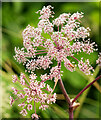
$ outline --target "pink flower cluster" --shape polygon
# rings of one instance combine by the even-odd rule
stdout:
[[[94,72],[94,70],[92,66],[90,65],[89,60],[88,58],[85,62],[84,64],[83,59],[82,57],[81,60],[80,60],[78,65],[79,69],[85,73],[87,75],[89,75],[91,70]]]
[[[97,58],[96,62],[101,68],[101,51],[98,56],[98,60]]]
[[[87,39],[88,38],[90,29],[89,28],[81,27],[80,23],[80,19],[83,17],[83,13],[78,13],[78,12],[71,15],[69,12],[69,14],[65,13],[62,14],[57,18],[51,22],[49,18],[52,17],[53,17],[51,9],[53,9],[53,7],[49,5],[50,6],[44,7],[36,13],[40,13],[41,17],[40,15],[39,20],[40,18],[37,29],[29,25],[26,28],[23,32],[22,34],[23,36],[23,42],[24,48],[21,48],[21,51],[19,48],[15,48],[15,52],[16,54],[14,57],[20,64],[21,62],[26,65],[26,70],[27,68],[28,72],[33,71],[36,69],[40,69],[43,68],[44,70],[48,68],[52,62],[51,60],[54,59],[54,60],[64,62],[64,65],[68,70],[73,71],[74,69],[75,68],[70,66],[75,66],[68,60],[67,56],[73,57],[75,53],[79,54],[80,52],[84,52],[87,54],[89,54],[96,50],[94,47],[95,46],[95,42],[91,43],[89,37],[87,41]],[[48,38],[48,39],[43,36],[43,32],[48,34],[50,38]],[[83,72],[88,74],[90,74],[91,69],[90,67],[89,72]],[[58,26],[57,27],[57,30],[54,29],[54,25]],[[78,39],[82,39],[82,41],[80,40]],[[79,69],[82,70],[82,68]],[[86,37],[86,41],[85,39]]]
[[[28,112],[28,111],[33,110],[33,111],[35,111],[35,113],[32,114],[32,118],[37,116],[38,117],[36,113],[36,111],[35,109],[34,110],[33,109],[33,105],[34,105],[34,109],[35,107],[36,102],[37,103],[39,103],[42,105],[38,108],[44,110],[47,108],[48,108],[48,104],[52,104],[52,102],[55,103],[56,99],[56,93],[52,94],[52,89],[49,85],[45,83],[43,83],[51,77],[48,77],[48,79],[46,79],[46,76],[45,75],[41,75],[42,81],[40,82],[36,80],[37,77],[35,73],[34,75],[34,73],[29,76],[29,79],[27,79],[23,73],[21,73],[20,77],[20,81],[15,74],[14,76],[13,74],[13,83],[17,82],[21,84],[22,85],[22,89],[20,90],[17,89],[13,87],[12,86],[13,94],[16,95],[16,99],[12,99],[14,98],[10,96],[10,104],[12,105],[14,101],[18,101],[17,100],[19,101],[19,99],[23,99],[23,102],[17,105],[22,108],[22,111],[19,113],[22,114],[24,116],[26,116]],[[45,92],[46,90],[47,92],[47,93]]]
[[[54,18],[53,17],[54,12],[52,11],[53,7],[49,4],[46,8],[45,5],[42,9],[36,12],[40,14],[39,20],[37,29],[29,25],[26,27],[22,33],[23,39],[23,45],[24,47],[20,49],[15,47],[15,53],[16,53],[14,57],[19,63],[23,63],[26,67],[25,71],[30,73],[31,74],[29,78],[31,80],[26,79],[25,75],[21,72],[20,79],[19,81],[16,75],[13,76],[13,80],[14,84],[17,80],[21,85],[25,86],[22,91],[12,88],[14,92],[13,92],[16,96],[17,94],[17,99],[14,100],[12,97],[10,97],[11,101],[11,106],[13,102],[19,98],[24,99],[23,103],[19,104],[23,109],[20,113],[24,115],[26,115],[29,110],[32,110],[33,100],[34,102],[34,106],[36,102],[40,102],[41,104],[42,105],[38,108],[44,110],[48,107],[47,104],[51,103],[55,103],[56,99],[56,93],[52,94],[53,91],[48,84],[46,85],[45,81],[54,79],[54,83],[55,81],[56,83],[57,79],[61,79],[61,68],[57,68],[60,67],[57,65],[51,68],[49,75],[45,74],[40,77],[42,81],[40,82],[36,80],[36,76],[34,73],[35,69],[42,69],[47,70],[45,69],[50,68],[50,63],[51,65],[53,59],[59,63],[64,62],[64,66],[70,71],[73,72],[75,69],[76,65],[74,61],[70,61],[68,58],[70,57],[78,62],[78,68],[82,71],[87,75],[90,75],[92,71],[94,71],[88,59],[84,62],[83,59],[79,60],[73,56],[76,54],[74,53],[79,54],[80,52],[84,52],[87,54],[94,53],[92,52],[97,50],[94,48],[95,44],[95,42],[91,43],[89,37],[88,39],[90,29],[89,28],[81,27],[80,23],[80,19],[84,16],[83,15],[82,11],[81,13],[78,12],[71,15],[70,13],[64,13],[62,14],[57,18],[50,22],[50,17]],[[32,115],[32,119],[34,117],[38,117],[36,113],[36,112]],[[45,90],[49,92],[49,94],[48,94],[42,91]],[[45,37],[45,35],[47,36],[49,37]]]

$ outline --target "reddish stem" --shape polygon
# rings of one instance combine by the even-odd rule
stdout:
[[[47,42],[47,39],[42,36],[40,36],[44,39],[43,41],[46,42],[44,41],[45,39]]]
[[[61,29],[62,31],[63,24],[61,24]]]
[[[57,47],[56,48],[59,46],[57,42],[58,41],[54,41],[54,43],[55,43]]]
[[[24,77],[25,79],[28,83],[29,84],[30,84],[26,77]]]
[[[59,30],[59,25],[58,27],[58,32]]]
[[[63,84],[62,79],[59,79],[59,84],[63,94],[66,99],[66,100],[69,105],[69,120],[73,120],[73,104],[82,93],[95,82],[99,79],[101,78],[101,75],[98,77],[84,88],[84,89],[80,91],[78,95],[74,98],[72,102],[71,102],[70,98],[67,93]],[[59,72],[61,68],[61,61],[59,61],[58,64]],[[70,57],[72,57],[78,61],[79,61],[79,60],[72,56]]]
[[[99,79],[101,78],[101,75],[99,76],[93,81],[89,84],[83,89],[79,92],[77,96],[73,99],[72,103],[74,103],[83,92],[95,82]]]
[[[35,99],[34,101],[34,107],[35,113],[36,115],[36,110]],[[35,98],[35,97],[34,96],[34,98]]]
[[[25,84],[26,86],[30,88],[30,87],[26,82]],[[18,82],[20,82],[20,85],[21,83],[19,79]]]
[[[72,106],[70,107],[69,105],[69,120],[73,120],[73,107]]]
[[[50,36],[51,38],[51,35],[48,31],[48,33]]]
[[[63,84],[62,79],[60,79],[59,82],[60,87],[64,96],[66,100],[69,105],[69,120],[73,120],[73,112],[72,101],[71,103],[70,98],[67,93]]]
[[[64,98],[65,97],[68,104],[71,105],[70,97],[68,95],[63,84],[62,79],[60,79],[59,82],[59,84],[63,94],[64,94]]]
[[[73,58],[79,62],[80,62],[78,59],[73,56],[70,56]]]
[[[73,110],[72,103],[69,96],[68,95],[63,84],[62,79],[59,79],[59,84],[63,94],[66,99],[66,100],[69,105],[69,120],[73,120]],[[61,62],[62,61],[58,62],[58,67],[60,72],[61,66]]]
[[[52,78],[50,77],[46,78],[48,79],[42,80],[39,84],[39,85],[43,82],[47,81],[48,80]]]
[[[40,53],[36,53],[36,55],[46,53],[48,52],[42,52]]]
[[[36,50],[39,51],[47,51],[47,49],[43,49],[45,50]]]

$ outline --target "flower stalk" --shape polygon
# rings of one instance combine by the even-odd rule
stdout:
[[[61,78],[60,80],[59,78],[59,84],[62,92],[69,106],[69,120],[73,120],[73,113],[75,106],[73,106],[73,104],[84,91],[88,88],[95,82],[101,78],[101,75],[99,76],[94,80],[90,83],[78,93],[76,97],[72,100],[70,98],[66,91]],[[61,68],[61,62],[59,62],[58,65],[59,68]],[[76,109],[79,105],[77,104],[76,107],[77,105]]]
[[[69,105],[69,120],[73,120],[73,110],[72,103],[69,96],[66,91],[61,78],[60,80],[59,78],[59,84],[62,92],[66,100]],[[61,68],[61,62],[58,62],[58,68]]]
[[[69,120],[73,120],[73,110],[72,103],[69,96],[66,91],[62,81],[62,79],[60,79],[59,82],[60,87],[63,94],[69,106]]]
[[[101,78],[101,75],[99,76],[94,80],[90,83],[78,93],[76,97],[73,99],[72,103],[74,103],[83,92],[88,88],[95,82]]]

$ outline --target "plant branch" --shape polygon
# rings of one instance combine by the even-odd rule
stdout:
[[[72,101],[71,101],[69,96],[66,91],[61,78],[59,80],[59,84],[63,94],[66,100],[69,105],[69,120],[73,120],[73,110]],[[62,61],[58,62],[58,67],[60,72],[61,66],[61,62]]]
[[[43,49],[45,50],[36,50],[39,51],[47,51],[47,49]]]
[[[82,107],[85,100],[87,96],[90,89],[90,87],[81,95],[83,96],[81,96],[79,101],[80,105],[75,111],[74,116],[75,120],[77,119]]]
[[[99,79],[101,78],[101,74],[100,76],[98,76],[95,80],[90,83],[83,89],[79,92],[77,96],[73,99],[72,103],[74,103],[83,92],[88,88],[95,82]]]
[[[73,56],[70,56],[73,58],[79,62],[80,62],[78,59]]]
[[[48,52],[39,52],[41,53],[36,53],[35,55],[46,53]]]
[[[63,84],[62,79],[59,79],[59,84],[63,94],[66,99],[67,102],[70,106],[71,104],[70,97],[68,95]],[[61,66],[61,62],[62,61],[58,62],[58,67],[60,72]]]
[[[35,113],[36,115],[36,110],[35,99],[34,101],[34,107]],[[35,97],[34,96],[34,98],[35,98]]]
[[[63,84],[62,79],[60,79],[59,82],[60,87],[65,98],[68,104],[71,105],[70,97],[68,95]]]
[[[72,103],[69,96],[68,95],[63,84],[62,79],[59,79],[59,84],[63,94],[66,100],[69,105],[69,120],[73,120],[73,108]]]

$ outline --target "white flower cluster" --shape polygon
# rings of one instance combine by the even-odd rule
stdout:
[[[92,66],[90,65],[89,60],[90,59],[85,60],[85,62],[83,62],[83,58],[82,57],[78,64],[79,69],[87,75],[89,75],[91,70],[92,71],[94,72],[94,70]]]
[[[13,97],[10,96],[10,104],[12,105],[14,101],[19,100],[19,99],[23,99],[23,102],[17,105],[20,107],[22,107],[22,111],[19,113],[22,114],[24,116],[26,116],[28,112],[28,111],[33,110],[33,103],[34,101],[34,105],[35,107],[35,103],[39,103],[42,105],[38,107],[40,108],[38,109],[46,110],[44,109],[48,108],[48,104],[52,104],[52,102],[55,103],[56,99],[56,93],[52,94],[52,89],[48,84],[44,83],[44,80],[46,80],[45,74],[44,76],[43,74],[42,81],[40,82],[35,79],[37,78],[36,74],[31,74],[29,78],[30,78],[30,81],[27,79],[23,73],[21,73],[20,77],[20,81],[15,74],[14,76],[13,74],[13,82],[16,83],[14,82],[19,82],[23,87],[22,86],[22,90],[17,90],[16,88],[12,87],[13,93],[15,96],[16,94],[16,99],[14,100]],[[35,112],[34,115],[32,113],[32,117],[36,114]],[[47,93],[44,92],[47,91]]]
[[[66,22],[70,15],[70,12],[69,14],[65,13],[62,14],[57,18],[54,20],[53,19],[53,24],[58,26],[64,24]]]
[[[101,51],[98,56],[98,60],[97,58],[96,62],[100,67],[101,65]]]
[[[92,71],[94,71],[93,67],[90,64],[88,59],[84,62],[83,63],[83,59],[79,60],[73,56],[75,53],[78,54],[81,52],[85,52],[87,54],[93,53],[96,49],[94,49],[95,43],[91,43],[89,38],[88,40],[88,38],[90,29],[89,28],[89,27],[85,28],[80,25],[80,20],[83,16],[83,15],[82,11],[81,13],[78,12],[71,15],[70,13],[66,13],[60,14],[60,16],[54,20],[50,21],[50,17],[53,18],[54,16],[53,17],[54,12],[52,11],[53,7],[49,4],[46,8],[45,5],[42,9],[36,12],[40,14],[39,20],[37,29],[29,25],[26,27],[22,33],[23,39],[23,45],[24,47],[20,49],[15,47],[15,54],[14,58],[20,63],[24,63],[22,64],[26,66],[26,72],[28,71],[31,75],[29,76],[30,80],[30,82],[26,79],[24,74],[21,73],[20,80],[20,82],[15,74],[13,77],[13,82],[19,81],[21,85],[28,86],[22,90],[26,93],[19,93],[19,91],[14,88],[13,87],[14,94],[18,96],[16,97],[23,99],[26,95],[27,97],[24,103],[18,105],[24,108],[21,112],[24,115],[26,115],[28,110],[32,110],[32,101],[39,102],[42,104],[39,108],[44,110],[48,107],[45,103],[49,104],[50,103],[55,103],[56,99],[56,94],[50,95],[52,94],[43,93],[43,90],[46,86],[46,90],[50,93],[54,92],[53,91],[50,87],[50,86],[43,83],[47,80],[53,79],[54,77],[54,80],[55,84],[57,80],[62,78],[61,77],[61,66],[60,69],[58,65],[57,65],[51,68],[49,75],[45,74],[40,76],[40,77],[42,81],[40,82],[36,80],[36,76],[34,73],[35,69],[42,69],[47,70],[45,69],[50,68],[50,64],[52,64],[52,60],[54,59],[58,63],[64,62],[64,66],[70,71],[72,72],[75,70],[76,64],[75,64],[69,60],[69,56],[70,57],[76,60],[77,60],[79,69],[85,73],[86,75],[90,75]],[[32,118],[36,117],[37,118],[38,117],[36,113],[32,114]],[[11,101],[11,105],[15,100],[11,97],[10,96]],[[100,63],[100,59],[98,59],[96,63]],[[44,37],[47,36],[49,37]]]
[[[66,58],[69,56],[74,56],[74,53],[84,52],[88,54],[92,53],[92,52],[97,49],[94,49],[95,43],[90,43],[90,39],[87,40],[87,38],[89,35],[89,31],[90,31],[89,27],[85,28],[86,27],[81,27],[80,23],[80,19],[83,17],[83,13],[82,12],[80,13],[78,12],[71,15],[70,13],[64,13],[62,14],[57,18],[51,22],[50,22],[49,18],[52,17],[53,17],[53,11],[50,10],[54,8],[50,5],[46,7],[44,6],[41,11],[40,9],[37,13],[40,13],[41,16],[39,18],[40,20],[37,28],[35,28],[29,25],[26,27],[22,34],[23,36],[23,42],[24,48],[20,49],[15,48],[15,54],[16,52],[15,59],[20,63],[26,64],[26,70],[27,68],[28,72],[36,70],[34,69],[39,69],[43,68],[44,70],[50,67],[49,65],[52,64],[51,60],[54,59],[57,61],[63,61],[65,66],[68,70],[73,71],[74,67],[70,67],[72,66],[76,66],[74,65],[72,65],[70,61]],[[43,32],[49,34],[50,38],[46,39],[47,38],[43,37]],[[57,27],[57,30],[54,29],[54,25],[58,26]],[[79,39],[82,39],[82,41],[79,41]],[[43,55],[41,56],[40,56],[41,54]],[[43,56],[44,53],[45,56]]]

